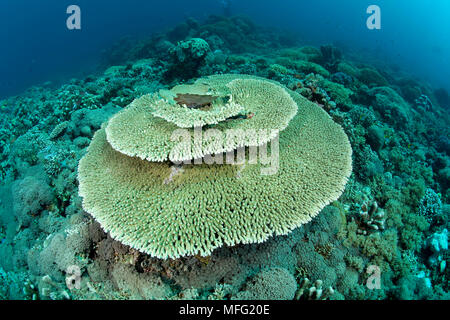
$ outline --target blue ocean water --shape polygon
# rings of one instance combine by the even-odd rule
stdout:
[[[255,0],[236,1],[232,0],[217,1],[199,0],[186,2],[181,0],[161,1],[130,0],[125,3],[119,0],[74,1],[44,0],[37,2],[25,0],[0,2],[0,40],[2,44],[0,52],[0,97],[17,93],[31,85],[73,76],[92,71],[102,51],[108,48],[116,40],[124,36],[145,36],[175,25],[188,17],[203,19],[210,14],[241,14],[251,17],[256,23],[269,27],[280,28],[298,33],[303,42],[313,44],[336,43],[346,47],[359,50],[407,70],[438,87],[444,87],[450,91],[450,21],[449,17],[450,3],[446,0],[437,0],[430,2],[419,0],[373,1],[359,0],[335,1],[325,0],[311,1],[283,0],[279,1]],[[71,31],[66,28],[66,8],[71,4],[79,5],[82,11],[82,30]],[[371,4],[379,5],[382,15],[381,30],[368,30],[366,26],[367,8]]]

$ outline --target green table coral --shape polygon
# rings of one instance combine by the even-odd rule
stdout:
[[[202,83],[198,83],[193,85],[180,85],[175,87],[171,90],[162,90],[157,94],[154,95],[154,108],[153,115],[164,119],[182,128],[202,127],[208,125],[215,124],[231,118],[239,116],[246,117],[245,111],[243,106],[232,101],[231,91],[227,90],[220,92],[210,92],[210,87]]]
[[[227,112],[217,112],[212,121],[205,115],[205,111],[196,110],[196,114],[190,109],[184,112],[175,110],[171,117],[167,109],[177,109],[177,106],[167,107],[167,102],[162,101],[163,109],[160,103],[156,103],[153,95],[144,96],[134,101],[130,106],[113,117],[106,128],[107,139],[113,148],[129,156],[134,156],[151,161],[182,161],[200,158],[210,154],[232,151],[240,147],[251,146],[259,146],[269,142],[278,135],[278,131],[284,130],[297,111],[297,105],[286,90],[279,85],[254,77],[229,76],[225,75],[199,79],[194,87],[194,93],[198,93],[198,86],[202,84],[208,86],[210,91],[218,93],[229,92],[232,105],[221,105],[225,110],[232,108],[231,114],[235,113],[235,104],[240,109],[245,110],[245,117],[237,117],[231,120],[227,120]],[[219,143],[211,139],[197,140],[194,129],[175,131],[180,128],[191,127],[195,124],[208,122],[212,123],[223,120],[213,127],[224,135]],[[188,135],[189,142],[187,148],[180,144],[177,133]],[[234,132],[229,130],[243,134],[232,135],[224,134]],[[213,111],[206,111],[210,117]]]
[[[288,91],[275,83],[258,78],[235,75],[226,75],[198,80],[218,89],[228,87],[236,97],[236,103],[251,101],[256,103],[245,105],[256,114],[250,119],[233,119],[213,126],[222,130],[239,125],[245,126],[260,113],[266,115],[254,123],[269,129],[272,125],[279,129],[279,167],[276,173],[271,175],[260,175],[264,163],[234,165],[226,164],[187,164],[176,166],[166,159],[171,147],[161,135],[177,128],[174,124],[152,115],[152,108],[144,103],[152,101],[145,97],[138,99],[106,124],[95,135],[84,158],[80,161],[78,173],[80,195],[83,199],[83,206],[113,238],[140,251],[162,259],[196,255],[208,256],[216,248],[244,243],[265,242],[270,236],[287,234],[297,227],[310,221],[321,209],[341,195],[351,171],[351,148],[347,137],[340,126],[333,122],[327,113],[295,92]],[[147,142],[159,150],[159,161],[140,159],[118,151],[108,138],[108,129],[112,127],[129,147],[136,148]],[[133,140],[133,134],[139,134],[138,130],[160,134],[148,134],[146,142],[142,133]],[[271,99],[276,88],[278,93],[276,100],[269,104],[262,103]],[[259,91],[263,87],[272,91]],[[264,97],[263,92],[272,94]],[[291,107],[293,101],[296,108]]]

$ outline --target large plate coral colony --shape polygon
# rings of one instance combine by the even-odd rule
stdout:
[[[0,101],[0,299],[289,299],[448,299],[448,214],[450,161],[449,118],[450,98],[445,90],[434,88],[408,74],[376,62],[366,63],[363,56],[328,45],[319,47],[301,46],[284,34],[262,29],[243,17],[213,18],[200,23],[191,19],[173,29],[143,40],[123,40],[103,55],[102,72],[59,85],[48,83],[33,87],[19,95]]]

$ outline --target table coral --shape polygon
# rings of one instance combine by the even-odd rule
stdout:
[[[103,129],[96,133],[86,155],[81,161],[79,167],[80,194],[83,198],[83,206],[114,238],[134,248],[160,258],[173,258],[198,254],[206,256],[218,247],[240,243],[264,242],[272,235],[287,234],[299,225],[309,222],[325,205],[339,197],[351,171],[351,150],[347,137],[339,126],[333,122],[323,110],[291,91],[289,97],[281,96],[278,101],[277,116],[267,121],[280,121],[283,128],[292,116],[292,108],[288,106],[287,113],[279,112],[294,100],[299,109],[298,114],[280,134],[280,167],[276,175],[260,176],[261,163],[242,167],[226,165],[184,165],[182,173],[173,178],[170,183],[163,183],[171,174],[171,164],[166,162],[152,162],[130,157],[115,150],[107,141],[107,132]],[[264,102],[263,96],[258,97],[258,88],[265,84],[258,80],[249,79],[233,80],[236,76],[225,77],[227,81],[219,76],[212,79],[220,86],[244,84],[241,88],[245,94],[236,98],[236,102],[255,93],[259,103],[254,105],[255,116],[251,120],[257,121],[258,105]],[[117,131],[121,125],[116,117],[111,120]],[[160,130],[159,124],[164,125],[164,120],[160,120],[151,130]],[[127,127],[127,120],[123,119],[122,125]],[[274,88],[272,83],[268,83],[269,88]]]
[[[215,116],[213,121],[206,121],[205,114],[200,111],[195,113],[189,110],[177,113],[176,119],[170,117],[170,122],[160,117],[167,116],[167,112],[162,111],[153,96],[144,96],[136,100],[127,108],[115,115],[109,122],[106,128],[107,139],[113,148],[129,156],[134,156],[151,161],[181,161],[201,158],[206,155],[231,151],[243,146],[259,146],[271,141],[277,135],[277,131],[284,130],[297,111],[297,106],[286,90],[278,85],[255,77],[231,76],[222,75],[197,80],[196,84],[206,83],[210,89],[216,92],[230,92],[233,105],[229,106],[232,110],[231,114],[235,113],[239,106],[245,106],[245,118],[239,117],[230,121],[225,121],[228,107],[224,106],[222,121],[212,128],[220,131],[221,141],[216,142],[211,139],[196,139],[196,132],[192,129],[181,132],[188,135],[192,148],[180,146],[179,141],[173,139],[173,135],[180,127],[175,124],[182,124],[185,128],[190,122],[191,126],[207,122],[218,122],[220,114]],[[236,136],[227,135],[233,132],[241,132]],[[209,132],[201,129],[200,133]],[[159,117],[152,116],[155,112]],[[250,119],[249,114],[254,114]]]

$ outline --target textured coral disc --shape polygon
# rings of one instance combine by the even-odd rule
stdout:
[[[220,97],[208,95],[179,94],[173,99],[183,104],[179,104],[159,98],[155,98],[153,116],[162,118],[167,121],[171,122],[181,128],[191,128],[217,124],[228,119],[239,116],[245,117],[244,111],[241,105],[231,102],[222,102]],[[188,103],[200,105],[198,108],[189,106]],[[206,100],[205,97],[212,97],[212,100]]]
[[[220,92],[211,87],[207,84],[197,83],[190,85],[185,84],[176,86],[170,90],[160,90],[159,93],[154,95],[154,108],[153,115],[164,119],[182,128],[190,128],[216,124],[236,116],[245,116],[244,111],[242,106],[232,101],[232,97],[228,88],[222,88],[226,90]]]
[[[190,140],[188,149],[180,145],[177,134],[182,127],[191,127],[196,118],[191,118],[192,112],[177,112],[172,115],[178,119],[170,118],[168,109],[156,103],[153,96],[147,95],[135,100],[131,105],[114,116],[106,128],[107,139],[113,148],[126,155],[138,157],[150,161],[183,161],[201,158],[206,155],[231,151],[240,147],[251,146],[257,146],[267,143],[278,135],[278,131],[284,130],[297,111],[297,105],[286,90],[280,85],[260,78],[236,75],[222,75],[209,78],[199,79],[193,87],[208,86],[214,92],[229,92],[231,101],[225,110],[232,110],[231,114],[223,111],[222,115],[226,114],[225,118],[218,117],[212,121],[206,121],[202,118],[203,123],[217,123],[212,127],[223,134],[221,140],[205,139],[201,141],[196,138],[194,129],[184,129]],[[226,120],[227,116],[237,115],[242,107],[246,112],[246,116]],[[234,136],[228,136],[224,134],[231,130],[244,130],[244,134],[238,134]],[[198,129],[204,131],[209,128]],[[159,117],[153,116],[155,112]],[[193,92],[198,94],[198,89]],[[182,116],[186,117],[183,122]]]
[[[287,234],[295,228],[309,221],[320,212],[322,208],[340,196],[351,172],[351,148],[345,132],[322,109],[295,93],[290,92],[299,107],[299,111],[286,129],[280,133],[279,146],[279,168],[274,175],[260,175],[264,164],[228,165],[185,165],[179,169],[166,162],[151,162],[127,156],[113,149],[107,141],[104,129],[99,130],[95,135],[86,155],[79,164],[78,176],[80,184],[79,188],[85,210],[90,213],[113,238],[142,252],[161,258],[176,258],[189,255],[210,255],[214,249],[226,245],[263,242],[273,235]]]

